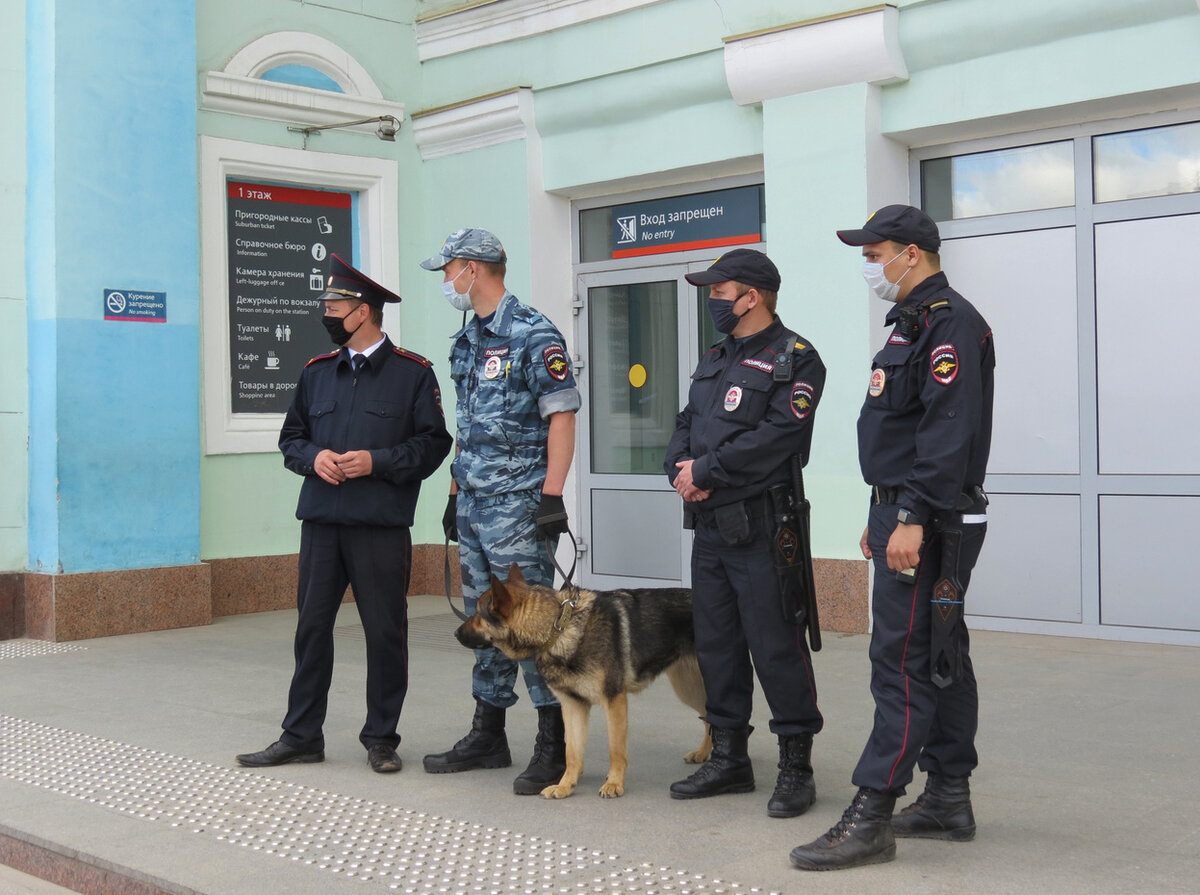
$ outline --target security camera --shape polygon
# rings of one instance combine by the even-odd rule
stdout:
[[[399,128],[399,121],[392,117],[385,117],[380,120],[376,133],[381,140],[395,142],[395,136]]]

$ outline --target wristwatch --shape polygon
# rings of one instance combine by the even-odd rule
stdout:
[[[905,508],[900,508],[897,513],[897,522],[904,524],[924,525],[924,520],[911,511]]]

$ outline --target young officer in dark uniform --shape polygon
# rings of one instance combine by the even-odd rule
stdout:
[[[772,817],[793,817],[806,811],[816,797],[810,760],[813,735],[822,729],[811,660],[803,630],[785,604],[775,565],[772,504],[767,491],[777,484],[788,490],[793,482],[792,455],[807,463],[815,411],[825,381],[825,367],[808,341],[788,331],[774,312],[781,278],[774,264],[761,252],[738,248],[720,257],[707,271],[686,277],[691,284],[710,287],[709,308],[717,330],[728,335],[701,358],[666,454],[664,468],[685,503],[685,517],[695,528],[691,567],[697,654],[707,693],[706,720],[712,727],[713,754],[693,775],[670,786],[672,798],[687,799],[754,790],[754,777],[747,751],[755,670],[772,715],[770,726],[779,739],[779,778],[767,812]]]
[[[862,247],[865,279],[879,298],[896,303],[885,318],[892,332],[876,357],[858,426],[860,466],[873,494],[868,525],[860,545],[864,556],[874,562],[871,657],[874,727],[851,779],[860,789],[840,822],[822,837],[791,852],[792,864],[806,870],[837,869],[893,860],[896,836],[969,841],[976,833],[967,780],[976,765],[978,698],[961,603],[986,532],[986,499],[982,491],[991,437],[994,357],[991,329],[976,309],[952,288],[940,267],[937,225],[918,208],[895,204],[879,210],[860,230],[837,231],[844,244]],[[924,792],[895,818],[891,816],[918,763],[928,776]]]
[[[400,771],[397,727],[408,684],[406,597],[411,563],[411,527],[421,481],[435,472],[453,443],[444,423],[437,380],[428,360],[394,345],[382,331],[382,304],[401,299],[334,255],[325,293],[323,322],[338,350],[311,360],[302,373],[278,441],[287,468],[303,477],[296,516],[302,520],[294,671],[281,738],[263,751],[236,756],[241,765],[257,767],[324,760],[323,726],[334,659],[333,628],[348,582],[352,587],[367,641],[367,718],[360,734],[371,768],[380,773]]]

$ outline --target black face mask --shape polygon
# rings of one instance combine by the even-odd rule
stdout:
[[[716,330],[724,334],[732,334],[743,316],[748,313],[749,309],[741,314],[736,314],[733,309],[737,302],[749,292],[739,293],[736,298],[731,301],[717,298],[709,298],[708,302],[710,314]]]
[[[331,339],[336,346],[343,346],[352,338],[354,331],[347,331],[344,325],[344,318],[327,315],[323,315],[320,320],[329,334]]]

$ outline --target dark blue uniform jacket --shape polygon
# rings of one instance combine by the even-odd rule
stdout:
[[[678,472],[675,462],[693,458],[692,476],[697,487],[714,490],[709,499],[688,506],[701,511],[761,495],[772,484],[790,480],[790,457],[796,452],[806,464],[811,441],[813,417],[825,382],[826,369],[815,349],[802,338],[791,340],[792,368],[790,380],[780,382],[773,377],[778,356],[782,351],[785,329],[778,316],[768,328],[742,340],[722,339],[700,359],[692,379],[687,403],[676,419],[676,427],[667,449],[664,468],[672,483]]]
[[[300,520],[324,523],[382,526],[411,526],[421,481],[436,471],[453,444],[443,418],[439,387],[429,360],[394,346],[386,337],[357,375],[352,369],[347,348],[311,360],[302,373],[278,441],[287,468],[304,477],[296,514]],[[338,454],[356,450],[370,450],[373,467],[371,475],[331,485],[314,473],[313,464],[318,452],[327,448]]]
[[[969,487],[983,485],[990,445],[992,422],[994,351],[991,329],[979,312],[951,287],[941,271],[917,285],[903,301],[889,311],[885,322],[894,327],[884,348],[874,357],[870,387],[858,421],[860,468],[867,484],[902,490],[897,503],[927,522],[932,512],[954,508],[957,496]]]

